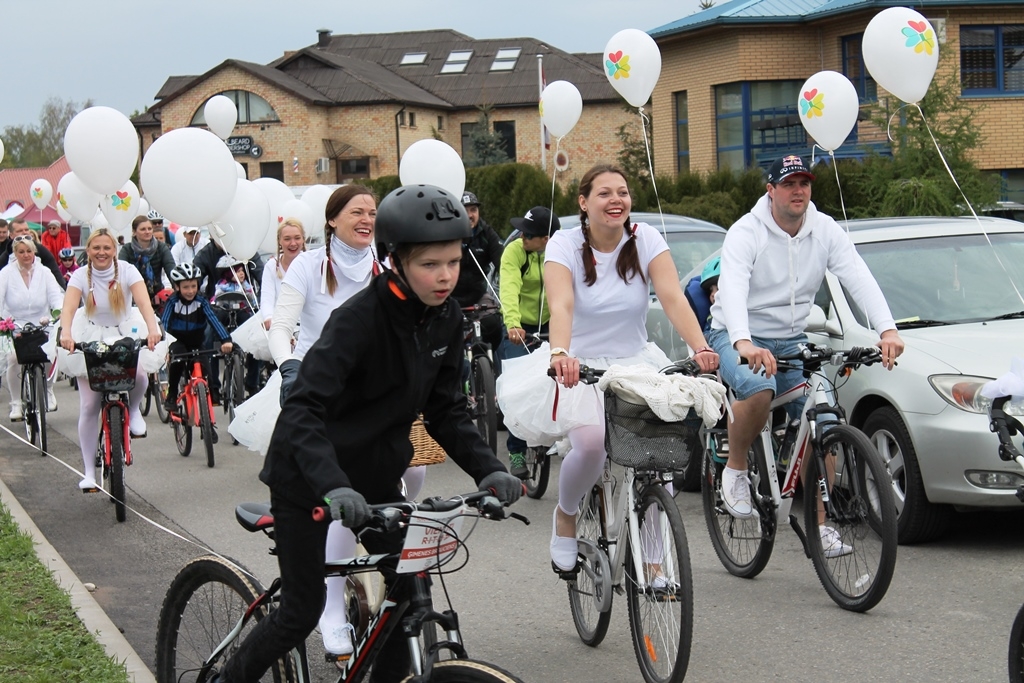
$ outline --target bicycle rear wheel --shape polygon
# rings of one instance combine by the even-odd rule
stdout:
[[[548,447],[530,447],[526,449],[525,456],[526,466],[529,471],[528,479],[523,480],[528,497],[534,499],[540,499],[546,491],[549,481],[551,462],[551,457],[548,453]]]
[[[119,407],[111,407],[107,410],[109,431],[110,469],[110,491],[115,507],[115,515],[118,522],[124,522],[126,518],[125,489],[125,469],[126,457],[124,439],[124,415]]]
[[[1010,683],[1024,683],[1024,606],[1023,604],[1016,616],[1012,627],[1009,641],[1008,656],[1008,670]]]
[[[763,570],[771,556],[774,544],[774,519],[763,522],[761,516],[767,513],[755,504],[755,516],[748,519],[737,519],[727,511],[722,501],[721,486],[724,464],[717,461],[711,446],[704,450],[702,469],[702,497],[705,521],[716,554],[723,565],[731,574],[743,578],[753,578]],[[769,485],[766,477],[762,476],[767,467],[761,440],[755,440],[748,454],[748,472],[751,483],[752,494],[770,497]],[[713,443],[714,436],[709,436],[709,443]]]
[[[611,587],[611,571],[606,552],[607,545],[604,534],[600,500],[603,494],[600,488],[594,487],[584,498],[577,516],[577,539],[590,545],[591,551],[581,556],[578,572],[575,579],[568,582],[568,594],[571,614],[578,634],[583,643],[594,648],[603,641],[610,623],[612,598]]]
[[[154,374],[149,373],[147,377],[149,384],[143,401],[140,405],[140,411],[143,416],[148,416],[151,408],[152,398],[153,398],[151,390],[154,382]]]
[[[522,683],[521,679],[500,668],[484,662],[466,659],[450,660],[436,662],[433,666],[429,680],[432,683]],[[413,676],[409,676],[405,681],[411,680]]]
[[[683,680],[687,671],[692,641],[693,617],[692,575],[687,542],[682,519],[671,495],[659,483],[645,486],[640,496],[637,522],[640,532],[640,549],[628,544],[625,557],[627,604],[634,649],[642,675],[647,683],[677,683]],[[644,574],[644,587],[639,582],[638,565]]]
[[[167,382],[161,380],[161,373],[154,373],[149,375],[149,388],[148,393],[152,396],[158,416],[162,423],[167,424],[170,418],[164,403],[166,399],[167,391]]]
[[[201,438],[203,440],[207,458],[208,467],[212,468],[215,464],[215,459],[213,437],[213,427],[211,411],[211,406],[208,394],[208,386],[204,383],[198,382],[196,389],[196,399],[198,404]]]
[[[497,453],[497,415],[495,381],[493,367],[489,358],[483,355],[474,356],[472,363],[472,390],[476,404],[476,421],[479,433],[493,452]]]
[[[821,446],[829,465],[815,455],[811,458],[804,490],[804,508],[808,550],[819,579],[829,596],[842,608],[863,613],[877,605],[885,595],[894,573],[897,549],[897,516],[891,480],[874,445],[860,430],[846,425],[837,425],[829,428],[821,438]],[[827,491],[829,501],[819,522],[819,504],[822,490]]]
[[[159,683],[198,683],[209,679],[235,651],[257,622],[268,615],[267,606],[260,607],[253,614],[254,618],[220,654],[206,672],[202,671],[203,664],[236,625],[246,610],[264,591],[258,581],[218,557],[206,556],[191,561],[180,570],[168,589],[159,615],[156,651],[156,677]],[[281,659],[260,680],[264,682],[284,683],[296,680],[291,660]]]
[[[33,384],[35,396],[36,414],[36,418],[38,433],[38,444],[41,454],[45,456],[48,446],[47,440],[46,417],[49,407],[46,403],[47,391],[46,379],[44,369],[42,365],[33,365]]]
[[[34,394],[34,387],[32,365],[22,368],[21,375],[22,420],[24,424],[26,439],[30,444],[38,448],[39,446],[37,442],[39,432],[37,419],[39,396]]]

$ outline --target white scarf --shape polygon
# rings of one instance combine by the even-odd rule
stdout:
[[[335,235],[331,235],[330,259],[338,274],[342,275],[353,282],[361,282],[366,279],[371,272],[374,260],[372,248],[356,249],[346,244]],[[320,292],[324,294],[327,290],[327,259],[325,258],[321,265],[321,285]]]

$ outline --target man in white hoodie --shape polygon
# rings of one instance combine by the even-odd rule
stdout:
[[[730,227],[722,247],[719,290],[711,310],[713,321],[708,341],[719,355],[722,378],[735,390],[734,419],[728,426],[729,459],[723,474],[723,503],[735,518],[750,518],[753,514],[746,471],[748,450],[769,417],[771,399],[803,382],[801,371],[777,372],[776,355],[795,352],[798,344],[807,342],[804,333],[809,312],[827,269],[836,275],[867,315],[872,328],[879,332],[883,366],[891,370],[904,345],[880,288],[844,230],[832,218],[818,212],[810,199],[813,176],[799,156],[787,155],[774,162],[769,171],[766,192],[752,210]],[[738,365],[739,356],[748,360],[748,365]]]

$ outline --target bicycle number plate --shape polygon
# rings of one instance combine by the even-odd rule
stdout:
[[[397,568],[397,573],[404,574],[420,572],[445,564],[457,551],[459,544],[459,536],[463,520],[468,515],[475,515],[476,511],[467,505],[455,510],[444,512],[431,512],[421,511],[412,516]]]

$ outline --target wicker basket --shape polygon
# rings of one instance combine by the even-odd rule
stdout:
[[[677,471],[685,469],[694,450],[699,445],[701,420],[692,409],[684,420],[677,422],[664,422],[648,406],[628,402],[609,390],[605,394],[606,434],[605,443],[609,458],[617,464],[645,471]]]
[[[447,454],[441,447],[427,432],[421,417],[416,419],[412,425],[409,438],[414,448],[414,455],[409,466],[420,466],[444,463]]]

